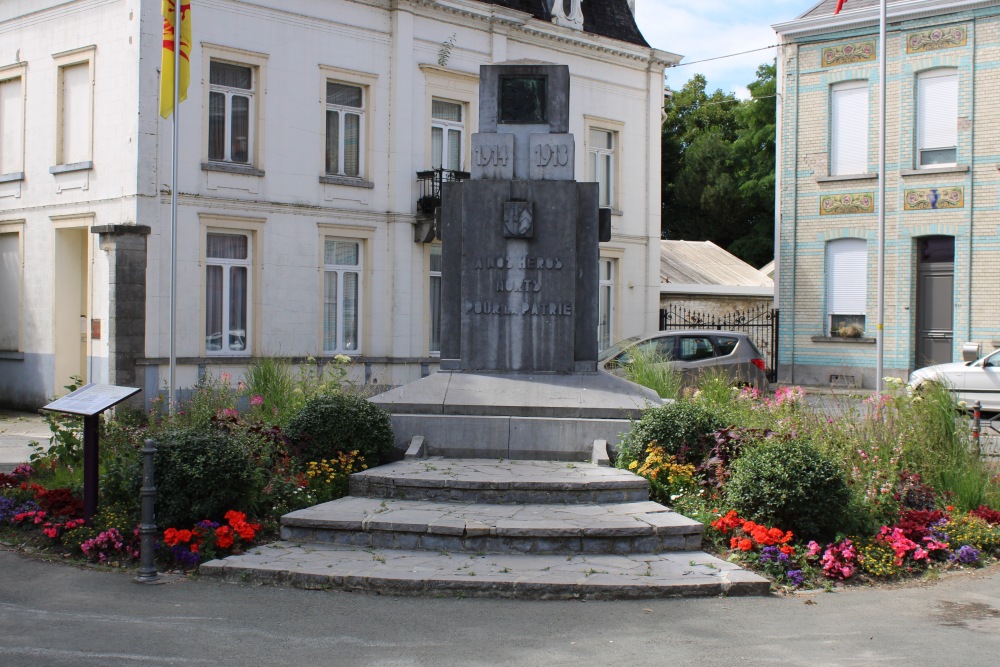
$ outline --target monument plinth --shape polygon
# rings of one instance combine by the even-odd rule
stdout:
[[[432,455],[580,459],[589,456],[595,438],[618,442],[618,435],[647,404],[660,402],[654,392],[597,371],[599,185],[575,181],[575,140],[569,129],[569,70],[565,65],[519,62],[481,67],[479,132],[472,136],[472,180],[444,184],[442,198],[442,333],[441,372],[372,399],[392,413],[399,446],[422,434]]]

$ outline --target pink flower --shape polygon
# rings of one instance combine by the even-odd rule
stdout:
[[[259,406],[263,404],[264,400],[261,395],[258,394],[253,396],[250,400],[250,406]]]
[[[923,549],[917,547],[914,552],[913,555],[914,560],[928,559],[929,553]]]
[[[222,382],[229,384],[231,377],[230,373],[226,372],[225,372],[221,374],[221,378]]]
[[[820,554],[823,548],[815,541],[810,541],[807,546],[807,556],[816,556]]]

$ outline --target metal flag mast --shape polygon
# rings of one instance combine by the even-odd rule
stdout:
[[[179,112],[181,53],[181,1],[177,0],[174,4],[174,28],[173,33],[174,49],[172,131],[171,170],[170,271],[169,304],[169,375],[168,406],[169,414],[173,415],[176,409],[176,350],[175,346],[176,330],[176,276],[177,234],[177,197],[179,130]]]
[[[886,14],[887,0],[880,0],[880,20],[878,57],[879,61],[879,142],[877,174],[878,182],[877,205],[878,209],[877,238],[877,323],[876,350],[876,387],[878,392],[883,391],[884,359],[884,323],[885,241],[885,214],[886,126],[887,53],[886,48]]]

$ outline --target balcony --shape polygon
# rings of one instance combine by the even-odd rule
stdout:
[[[439,209],[441,202],[442,184],[448,182],[460,182],[469,179],[471,175],[467,172],[439,168],[417,172],[417,178],[419,185],[415,226],[415,243],[428,243],[440,238],[440,216]]]

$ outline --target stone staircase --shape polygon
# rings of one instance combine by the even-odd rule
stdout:
[[[454,595],[557,599],[613,599],[673,596],[765,594],[769,589],[769,581],[700,551],[703,526],[648,500],[648,482],[630,472],[586,463],[484,459],[433,458],[401,461],[352,475],[349,497],[290,513],[282,518],[281,541],[239,555],[202,564],[201,574],[233,581],[409,595]]]

